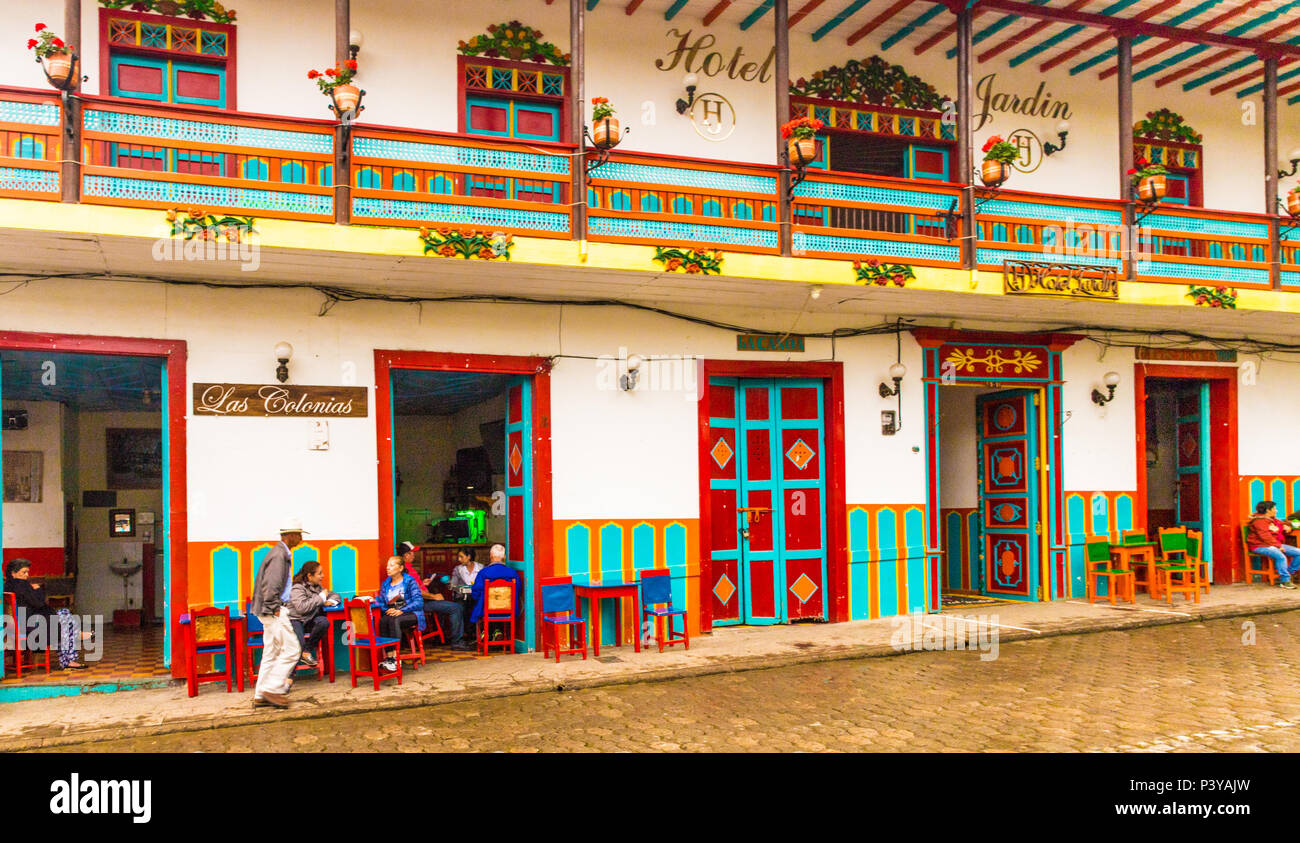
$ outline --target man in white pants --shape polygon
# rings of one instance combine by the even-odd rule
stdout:
[[[250,613],[258,617],[264,628],[264,643],[259,675],[254,692],[254,707],[269,705],[281,708],[288,708],[287,694],[291,684],[291,677],[300,658],[301,646],[290,621],[288,603],[292,585],[292,549],[301,544],[304,531],[299,519],[290,519],[279,529],[281,540],[267,553],[256,575]]]

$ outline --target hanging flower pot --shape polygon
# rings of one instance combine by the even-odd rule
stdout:
[[[322,93],[328,96],[332,95],[340,115],[357,108],[362,92],[352,81],[357,71],[357,61],[348,60],[338,67],[329,67],[323,72],[312,69],[308,73],[308,78],[316,82]]]
[[[38,61],[41,62],[52,84],[57,88],[64,89],[69,88],[73,77],[73,67],[75,59],[73,46],[65,43],[41,22],[35,25],[36,38],[29,39],[27,46],[34,51]]]
[[[53,54],[43,59],[46,72],[53,81],[66,85],[72,74],[73,56],[68,52]]]
[[[621,141],[620,124],[618,118],[608,117],[595,124],[593,139],[595,146],[604,149],[611,149]]]
[[[788,141],[787,148],[788,155],[792,163],[803,165],[810,164],[816,157],[816,140],[811,138],[792,138]]]
[[[1300,216],[1300,187],[1294,189],[1287,195],[1286,206],[1288,213],[1293,216]]]
[[[995,188],[1004,183],[1010,177],[1010,168],[1007,163],[996,160],[985,160],[981,166],[981,179],[986,187]]]
[[[1166,175],[1152,175],[1140,178],[1137,185],[1137,194],[1139,199],[1144,202],[1157,202],[1165,197],[1167,189]]]
[[[352,110],[357,106],[360,96],[360,91],[358,87],[349,83],[340,85],[334,88],[333,92],[335,102],[340,110],[345,112]]]

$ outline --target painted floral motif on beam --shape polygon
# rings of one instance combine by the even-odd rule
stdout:
[[[1211,287],[1190,285],[1186,296],[1194,299],[1194,305],[1228,309],[1236,309],[1237,290],[1230,290],[1224,286]]]
[[[1153,112],[1147,112],[1145,118],[1134,124],[1134,137],[1194,144],[1200,144],[1203,136],[1196,132],[1187,124],[1182,116],[1165,107]]]
[[[199,20],[207,17],[218,23],[233,24],[236,19],[236,11],[225,7],[215,0],[98,0],[101,7],[118,10],[125,9],[140,12],[151,12],[172,16],[184,16]]]
[[[253,216],[241,217],[206,213],[198,209],[182,210],[177,208],[166,211],[166,218],[172,226],[171,237],[183,236],[186,241],[197,238],[205,240],[214,240],[225,239],[230,242],[242,242],[243,235],[256,233]]]
[[[1003,374],[1006,367],[1010,367],[1013,374],[1024,374],[1036,372],[1043,361],[1036,352],[1019,349],[1008,351],[996,348],[977,350],[973,348],[953,349],[944,360],[945,365],[951,364],[957,373],[965,372],[976,373],[979,367],[983,367],[986,373]]]
[[[419,238],[424,245],[423,253],[427,255],[431,252],[441,257],[490,260],[499,258],[510,259],[510,252],[514,244],[512,235],[501,233],[487,234],[475,231],[459,231],[448,228],[420,228]]]
[[[849,60],[843,67],[835,66],[818,71],[808,78],[801,77],[790,86],[790,94],[797,96],[804,96],[917,110],[941,110],[947,98],[939,94],[934,87],[917,76],[910,74],[900,65],[891,65],[877,55],[863,61]]]
[[[541,32],[514,20],[488,26],[486,33],[458,43],[458,51],[465,56],[485,56],[489,58],[503,58],[515,61],[528,61],[558,65],[569,65],[570,55],[561,51],[555,44],[543,41]]]
[[[901,264],[885,264],[876,259],[869,259],[865,261],[857,260],[853,262],[856,281],[863,284],[872,284],[880,286],[887,286],[891,283],[902,288],[910,280],[915,280],[916,276],[914,270],[909,266]]]
[[[720,274],[723,259],[721,250],[704,250],[684,249],[656,246],[653,260],[664,265],[667,271],[682,271],[692,274]]]

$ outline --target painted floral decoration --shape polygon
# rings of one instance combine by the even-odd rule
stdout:
[[[59,38],[43,23],[36,23],[35,28],[38,37],[27,40],[27,49],[33,49],[38,59],[44,59],[54,55],[72,53],[76,49],[71,45],[66,44]]]
[[[1237,290],[1230,290],[1225,286],[1217,286],[1212,288],[1207,286],[1189,286],[1187,296],[1193,298],[1196,305],[1218,308],[1236,309]]]
[[[514,243],[512,235],[498,232],[491,234],[475,231],[460,231],[444,227],[435,229],[421,228],[419,232],[419,239],[423,242],[425,256],[431,252],[441,257],[490,260],[501,258],[508,260]]]
[[[174,208],[166,212],[166,218],[172,226],[171,237],[182,236],[188,241],[196,238],[214,241],[224,239],[230,242],[242,242],[243,235],[256,233],[253,217],[242,217],[211,214],[198,209],[183,210],[178,208]]]
[[[908,73],[901,65],[892,65],[877,55],[863,61],[849,60],[843,67],[835,66],[815,72],[810,78],[800,78],[790,86],[790,94],[798,96],[809,96],[848,102],[864,103],[919,110],[941,110],[946,98],[919,77]]]
[[[541,32],[514,20],[509,22],[488,26],[486,34],[474,36],[468,41],[460,41],[458,45],[459,52],[468,56],[485,56],[491,58],[506,58],[517,61],[548,62],[555,65],[569,65],[571,55],[562,52],[552,43],[543,41]]]
[[[1020,156],[1020,150],[1014,145],[1006,141],[999,135],[993,135],[983,145],[984,160],[998,161],[1008,165],[1014,163]]]
[[[720,250],[704,250],[684,249],[656,246],[653,260],[662,264],[667,271],[683,271],[690,274],[720,274],[723,258]]]
[[[864,284],[874,284],[880,286],[887,286],[891,283],[902,288],[908,280],[915,280],[916,276],[912,267],[900,264],[885,264],[874,258],[865,261],[855,260],[853,264],[857,282]]]
[[[1201,143],[1203,137],[1186,124],[1183,117],[1167,108],[1163,108],[1153,112],[1147,112],[1144,120],[1138,121],[1134,126],[1134,137],[1197,144]]]
[[[1167,174],[1168,170],[1162,165],[1152,163],[1144,158],[1140,157],[1135,161],[1135,166],[1126,172],[1132,182],[1135,185],[1144,178]]]
[[[101,6],[111,9],[121,9],[128,8],[133,11],[142,12],[152,12],[173,16],[186,16],[198,20],[207,17],[218,23],[234,23],[236,19],[236,11],[225,7],[215,0],[99,0]]]
[[[816,134],[825,128],[825,123],[819,119],[808,117],[800,117],[783,124],[780,128],[782,139],[812,140]]]
[[[592,97],[592,106],[593,104],[592,117],[593,123],[601,121],[613,116],[616,112],[610,102],[606,97]]]
[[[358,66],[355,60],[349,59],[339,67],[329,67],[325,71],[309,70],[306,76],[317,83],[323,93],[327,95],[339,86],[350,84],[356,74]]]

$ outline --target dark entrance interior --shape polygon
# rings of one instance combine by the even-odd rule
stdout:
[[[1157,529],[1181,526],[1207,533],[1212,521],[1211,480],[1217,460],[1210,442],[1209,418],[1210,384],[1206,380],[1147,378],[1145,391],[1147,522],[1149,533],[1155,536]],[[1207,541],[1207,553],[1212,550]]]
[[[4,561],[22,557],[32,562],[32,581],[40,583],[50,603],[84,617],[99,618],[103,633],[98,647],[87,650],[89,669],[72,674],[24,673],[24,682],[168,677],[163,661],[165,489],[169,472],[164,458],[167,425],[163,411],[164,363],[163,358],[0,350],[0,397],[4,421],[0,439],[4,484],[0,538]],[[13,670],[8,668],[5,681],[13,681]]]

